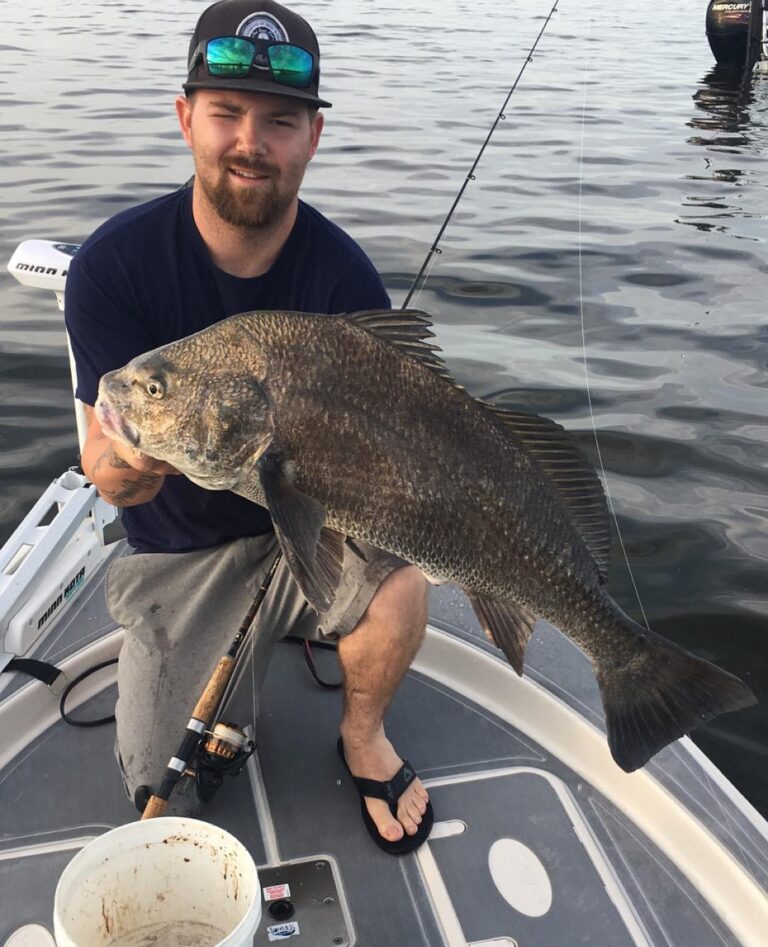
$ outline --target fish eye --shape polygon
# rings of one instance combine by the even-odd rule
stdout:
[[[151,397],[160,399],[164,397],[165,392],[165,388],[162,380],[156,377],[151,377],[146,385],[146,391]]]

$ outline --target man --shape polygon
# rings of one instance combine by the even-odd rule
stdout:
[[[176,104],[181,131],[195,161],[194,185],[117,215],[92,234],[75,257],[67,282],[66,320],[77,364],[79,398],[84,402],[90,425],[81,464],[104,498],[124,508],[123,521],[135,554],[118,560],[108,577],[108,602],[113,615],[126,629],[118,670],[117,744],[127,790],[133,798],[141,786],[157,787],[189,713],[190,695],[199,693],[273,559],[277,547],[267,511],[231,493],[203,491],[169,466],[106,437],[93,410],[100,376],[145,351],[195,332],[235,313],[259,308],[331,313],[390,307],[388,296],[369,259],[346,234],[297,197],[303,175],[319,144],[327,102],[318,97],[319,51],[313,30],[300,16],[270,0],[221,0],[202,13],[189,47],[189,77]],[[344,677],[344,711],[340,729],[345,760],[364,802],[363,819],[377,845],[394,854],[412,850],[427,836],[433,817],[426,790],[388,741],[382,716],[421,643],[426,623],[426,584],[419,570],[378,549],[347,544],[342,580],[332,610],[317,619],[282,561],[254,632],[254,659],[263,675],[270,643],[278,634],[317,632],[336,638]],[[176,790],[175,811],[193,811],[195,803]]]

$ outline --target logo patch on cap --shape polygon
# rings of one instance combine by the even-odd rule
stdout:
[[[236,34],[253,40],[257,46],[257,50],[253,65],[262,69],[269,69],[265,46],[273,43],[288,42],[289,38],[286,29],[273,15],[265,12],[257,12],[249,15],[237,27]]]

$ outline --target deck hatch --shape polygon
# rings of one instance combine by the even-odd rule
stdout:
[[[429,848],[467,944],[503,942],[505,938],[530,947],[547,947],[562,942],[562,931],[568,931],[569,943],[590,943],[596,929],[612,947],[634,947],[647,942],[639,930],[630,931],[625,920],[627,904],[618,906],[609,894],[597,866],[574,830],[571,818],[547,774],[524,770],[502,774],[474,775],[442,785],[431,783],[429,789],[437,812],[447,821],[457,820],[466,824],[465,833],[430,840]],[[513,840],[535,857],[520,859],[517,877],[493,877],[489,860],[493,851],[505,853],[504,840]],[[525,913],[512,906],[517,896],[517,908],[536,903],[536,898],[527,899],[519,888],[541,884],[543,871],[551,888],[551,903],[546,911]],[[504,888],[513,893],[511,901],[501,894]],[[540,891],[539,906],[544,907],[546,900]]]

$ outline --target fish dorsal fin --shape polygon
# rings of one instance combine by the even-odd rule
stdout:
[[[443,360],[437,353],[442,350],[435,344],[424,340],[434,338],[434,334],[431,330],[432,322],[428,314],[419,310],[395,310],[387,309],[355,312],[342,316],[345,320],[367,331],[397,348],[405,354],[423,364],[458,387]]]
[[[610,547],[610,521],[602,483],[593,468],[583,455],[573,436],[557,423],[542,416],[502,408],[484,401],[479,402],[489,411],[497,422],[516,437],[534,458],[568,510],[569,516],[594,558],[603,579],[607,576]]]

